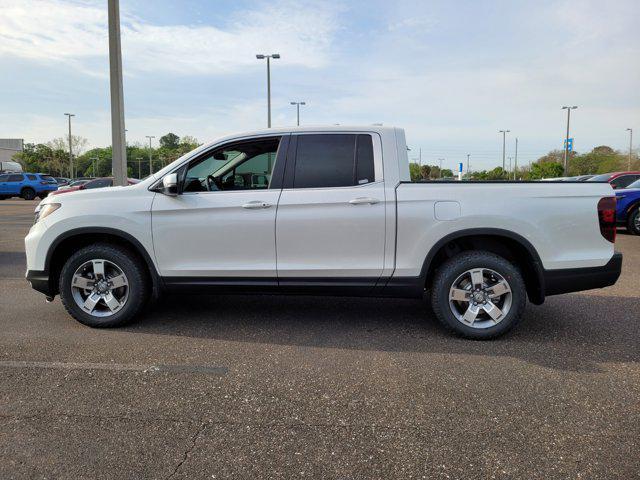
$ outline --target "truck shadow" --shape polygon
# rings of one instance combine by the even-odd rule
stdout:
[[[543,306],[528,305],[523,321],[512,332],[497,340],[487,342],[469,341],[448,334],[435,318],[427,302],[417,300],[287,296],[210,296],[182,295],[169,297],[149,311],[135,324],[124,330],[134,333],[148,333],[241,342],[333,349],[349,349],[396,352],[434,353],[513,357],[534,364],[553,369],[590,372],[601,371],[600,363],[640,361],[640,323],[636,318],[640,300],[636,298],[573,294],[548,299]],[[612,315],[612,301],[617,313]]]

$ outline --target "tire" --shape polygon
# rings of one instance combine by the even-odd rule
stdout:
[[[506,333],[520,321],[526,304],[526,292],[525,283],[518,268],[503,258],[493,253],[482,251],[470,251],[459,254],[445,261],[436,271],[432,287],[431,299],[433,311],[440,322],[449,330],[465,338],[480,340],[486,340],[496,338]],[[509,287],[501,295],[497,296],[502,286]],[[476,293],[472,285],[478,286]],[[471,276],[471,270],[476,275]]]
[[[102,243],[98,243],[83,248],[72,255],[65,263],[59,276],[60,296],[63,304],[68,313],[79,322],[92,327],[100,328],[119,327],[131,322],[145,305],[149,296],[150,286],[145,265],[134,253],[124,248]],[[85,280],[94,283],[86,288],[79,288],[73,284],[84,285]],[[123,280],[126,285],[110,288],[108,282],[121,284]],[[95,283],[95,278],[104,281]],[[101,262],[103,267],[98,268]],[[101,268],[104,273],[100,275]]]
[[[627,230],[631,233],[635,235],[640,235],[640,205],[636,205],[629,213],[627,219]]]
[[[38,198],[42,199],[41,200],[45,199],[48,195],[49,192],[47,191],[45,191],[38,194]]]
[[[30,187],[25,187],[27,188],[22,189],[21,194],[20,196],[25,200],[31,200],[35,199],[36,195],[36,194],[35,190]]]

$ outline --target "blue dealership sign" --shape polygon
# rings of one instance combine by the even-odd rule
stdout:
[[[565,139],[564,143],[564,147],[567,148],[568,151],[572,151],[573,149],[573,138],[568,138],[570,139]]]

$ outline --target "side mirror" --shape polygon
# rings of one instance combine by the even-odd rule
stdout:
[[[163,177],[162,184],[161,193],[170,196],[178,196],[178,182],[176,173],[172,173]]]

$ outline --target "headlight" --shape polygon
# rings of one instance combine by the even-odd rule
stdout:
[[[57,203],[49,203],[44,205],[38,205],[35,210],[35,219],[34,223],[37,223],[38,221],[43,219],[61,207],[61,204]]]

